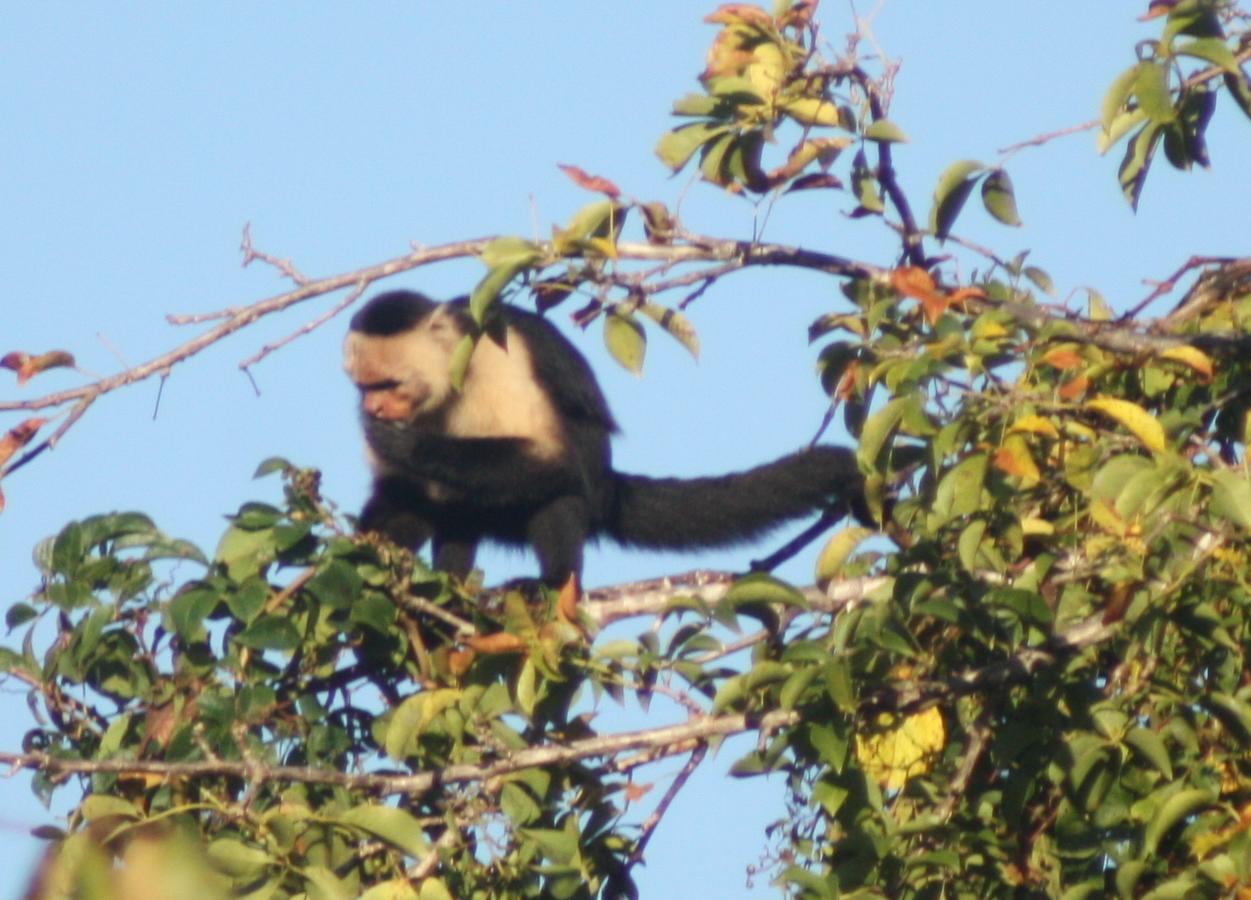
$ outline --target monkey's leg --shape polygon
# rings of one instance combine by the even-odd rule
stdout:
[[[473,567],[477,544],[475,540],[459,538],[448,538],[435,534],[433,542],[432,555],[434,566],[437,570],[449,573],[463,579],[467,577]]]
[[[589,511],[585,497],[566,495],[549,502],[536,511],[527,524],[527,537],[539,558],[541,577],[549,586],[562,587],[572,575],[581,576],[583,549],[589,530]]]

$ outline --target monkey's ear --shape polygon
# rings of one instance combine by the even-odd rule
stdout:
[[[507,326],[502,315],[495,315],[490,317],[482,329],[482,333],[493,342],[506,351],[508,349],[507,340]]]

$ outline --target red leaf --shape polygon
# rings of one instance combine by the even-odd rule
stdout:
[[[614,183],[603,177],[590,175],[577,166],[566,164],[558,164],[558,168],[579,186],[587,190],[602,193],[613,199],[619,197],[621,192]]]
[[[22,385],[36,374],[51,368],[62,367],[73,367],[75,363],[74,357],[66,351],[54,350],[34,356],[21,351],[11,352],[0,358],[0,367],[7,368],[16,372],[18,384]]]

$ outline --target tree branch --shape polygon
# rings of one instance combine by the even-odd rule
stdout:
[[[207,760],[191,762],[167,762],[155,760],[91,760],[62,758],[38,751],[23,753],[0,752],[0,763],[19,769],[37,769],[52,775],[143,774],[174,778],[224,776],[246,779],[255,784],[276,781],[322,784],[372,792],[383,796],[420,794],[443,785],[487,781],[528,768],[557,765],[644,748],[662,751],[676,747],[672,752],[687,752],[687,742],[734,735],[759,728],[775,729],[796,724],[800,716],[794,711],[775,711],[758,718],[744,714],[708,716],[677,724],[589,738],[563,745],[549,745],[520,750],[490,764],[457,764],[442,769],[405,774],[375,773],[349,773],[311,767],[264,764],[254,760]]]

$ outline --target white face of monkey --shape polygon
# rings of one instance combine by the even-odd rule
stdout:
[[[398,334],[381,336],[350,331],[344,343],[344,369],[360,391],[362,413],[371,419],[396,422],[413,422],[442,410],[454,397],[450,376],[450,358],[463,333],[453,317],[443,307],[438,307],[411,330]]]

